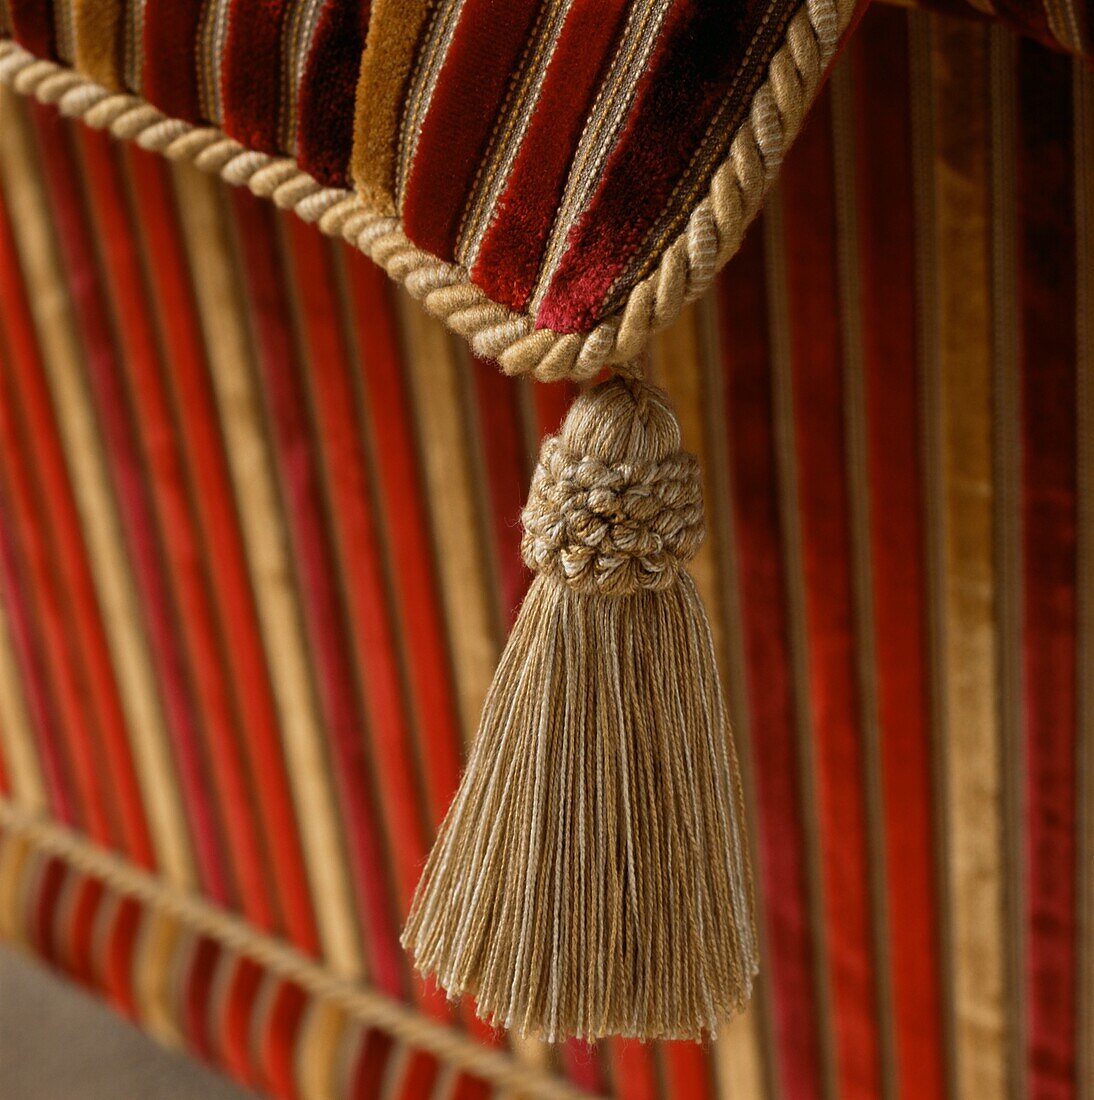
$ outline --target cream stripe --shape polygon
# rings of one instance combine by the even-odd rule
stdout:
[[[1079,612],[1078,667],[1079,709],[1077,728],[1079,740],[1076,764],[1078,811],[1078,1019],[1078,1095],[1094,1098],[1094,979],[1094,433],[1094,196],[1094,74],[1082,60],[1073,61],[1076,176],[1077,299],[1076,320],[1078,329],[1079,519]]]
[[[833,70],[831,92],[837,232],[837,259],[840,302],[847,484],[850,518],[856,670],[862,740],[863,768],[870,883],[872,946],[874,954],[882,1096],[890,1098],[897,1094],[896,1042],[892,986],[885,850],[885,814],[882,794],[871,541],[871,523],[867,445],[867,407],[862,318],[857,201],[855,111],[854,71],[848,57]]]
[[[931,750],[933,809],[932,821],[939,900],[936,916],[940,951],[939,965],[942,990],[942,1029],[948,1096],[957,1097],[956,1026],[953,998],[954,978],[954,936],[948,825],[949,786],[944,754],[948,726],[943,687],[942,665],[945,651],[944,580],[944,541],[945,517],[942,505],[943,468],[941,442],[939,328],[937,276],[938,258],[934,230],[934,126],[932,93],[931,20],[927,14],[916,12],[908,14],[914,171],[917,348],[920,383],[921,454],[925,524],[924,551],[929,652]]]
[[[681,426],[684,447],[697,456],[704,479],[704,497],[708,536],[689,567],[708,612],[711,633],[721,670],[730,670],[729,618],[726,605],[732,594],[725,577],[726,536],[730,525],[727,454],[725,450],[722,383],[711,302],[707,299],[687,308],[672,326],[653,340],[650,353],[653,378],[669,392]],[[763,1100],[767,1093],[764,1080],[763,1019],[756,993],[751,1003],[721,1030],[710,1052],[719,1096]],[[731,715],[740,711],[742,670],[738,663],[728,683]],[[739,758],[744,755],[745,738],[736,718],[731,725]]]
[[[987,36],[981,25],[933,19],[934,190],[938,343],[936,347],[942,469],[941,505],[944,513],[941,591],[944,619],[941,690],[947,719],[941,748],[947,776],[952,919],[954,936],[954,998],[958,1095],[987,1100],[1003,1100],[1008,1091],[1002,874],[1002,767],[997,706],[998,664],[995,649],[996,580],[993,562],[992,389],[988,198],[988,95]]]
[[[0,167],[11,202],[13,224],[58,421],[59,430],[77,502],[114,667],[119,683],[146,810],[161,871],[173,884],[190,885],[194,880],[192,854],[132,578],[126,567],[125,547],[105,465],[105,456],[85,380],[79,338],[75,329],[62,268],[52,240],[51,215],[45,204],[46,183],[35,170],[37,162],[25,112],[5,92],[6,122],[0,129]]]
[[[808,877],[808,904],[814,966],[814,984],[817,1006],[817,1031],[824,1096],[837,1097],[836,1063],[823,896],[824,888],[819,839],[813,726],[809,694],[808,658],[805,617],[805,585],[800,521],[788,293],[785,259],[786,242],[782,219],[781,190],[776,186],[763,214],[773,387],[774,425],[780,518],[786,579],[791,669],[801,791],[803,831]]]
[[[424,471],[433,541],[435,546],[461,718],[467,744],[474,733],[499,652],[497,632],[489,594],[490,579],[482,543],[481,522],[476,509],[468,425],[464,415],[465,364],[461,364],[453,342],[440,323],[427,316],[403,295],[397,297],[407,349],[406,359],[422,466]]]
[[[190,167],[176,167],[173,177],[226,448],[273,687],[278,704],[284,746],[298,823],[325,956],[336,973],[353,976],[362,972],[356,921],[341,847],[342,837],[323,747],[323,729],[317,714],[292,578],[286,534],[273,478],[273,462],[263,430],[261,404],[252,371],[253,359],[243,302],[220,205],[220,184]]]
[[[1002,869],[1005,905],[1004,952],[1010,1089],[1013,1096],[1026,1095],[1025,936],[1025,823],[1022,683],[1021,422],[1016,237],[1016,40],[1009,28],[992,27],[989,40],[991,75],[991,249],[994,413],[995,557],[998,627],[996,633],[998,669],[997,702],[1003,778],[1002,797],[1004,861]]]
[[[47,801],[32,729],[29,721],[20,673],[16,663],[4,608],[0,605],[0,748],[8,773],[14,800],[29,810],[46,810]]]
[[[75,60],[75,0],[52,0],[56,48],[58,58],[70,66]],[[46,0],[39,0],[45,4]]]

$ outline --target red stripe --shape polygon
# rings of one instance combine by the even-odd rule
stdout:
[[[74,888],[75,892],[66,933],[68,963],[71,973],[77,981],[94,990],[99,984],[94,957],[94,934],[96,923],[105,894],[105,888],[100,880],[88,877],[82,877]]]
[[[111,918],[104,951],[103,970],[104,984],[115,1007],[125,1016],[134,1021],[138,1020],[138,1011],[133,983],[133,959],[137,936],[141,924],[142,910],[140,903],[131,897],[120,897]]]
[[[420,1098],[433,1096],[433,1090],[439,1074],[439,1064],[434,1057],[423,1051],[408,1051],[408,1057],[398,1088],[392,1091],[392,1100],[420,1100]]]
[[[54,966],[60,966],[64,957],[56,919],[67,871],[67,865],[57,857],[50,856],[45,859],[36,879],[30,901],[31,908],[30,933],[31,942],[37,955]]]
[[[365,945],[374,984],[392,995],[403,994],[405,960],[398,945],[388,895],[384,838],[380,833],[370,770],[360,733],[361,715],[337,586],[333,552],[321,507],[321,482],[293,338],[272,207],[248,192],[233,188],[231,198],[269,424],[286,505],[285,510],[299,575],[305,623],[314,660],[318,693],[324,713],[335,778],[338,786],[347,841],[365,931]]]
[[[198,76],[197,54],[199,29],[204,0],[145,0],[144,14],[142,86],[139,90],[143,96],[169,116],[194,123],[202,121]]]
[[[181,448],[137,245],[141,233],[125,202],[126,182],[121,172],[116,143],[104,132],[79,128],[82,158],[120,338],[119,342],[138,429],[148,467],[150,489],[164,539],[168,576],[178,608],[185,610],[177,620],[207,738],[203,747],[210,763],[238,893],[237,901],[248,920],[264,931],[274,927],[274,909],[265,870],[266,856],[257,832],[252,795],[242,756],[234,696],[228,679],[222,634],[207,581],[209,570],[202,533],[198,529],[193,498],[204,486],[192,481]],[[149,269],[163,262],[160,256],[149,256]]]
[[[181,441],[200,491],[194,494],[210,561],[210,579],[219,609],[231,677],[238,686],[237,703],[244,731],[243,746],[255,787],[261,828],[268,842],[270,871],[288,935],[295,944],[312,955],[318,951],[318,937],[282,744],[280,724],[272,691],[226,453],[181,232],[167,171],[162,159],[127,144],[127,163],[143,237],[154,263],[148,263],[158,319],[164,333]]]
[[[484,451],[485,471],[490,509],[490,522],[499,576],[503,618],[506,629],[511,628],[531,579],[520,553],[521,533],[520,518],[529,480],[526,468],[527,456],[521,433],[515,380],[504,375],[494,363],[476,359],[471,366],[479,413],[479,437]]]
[[[462,748],[439,589],[429,540],[422,535],[429,530],[415,430],[394,319],[396,310],[384,272],[354,250],[344,249],[352,313],[356,321],[356,340],[361,357],[360,372],[378,477],[378,513],[383,516],[390,545],[393,579],[404,646],[404,662],[416,716],[431,821],[435,828],[443,818],[459,780]]]
[[[102,291],[101,279],[78,185],[79,169],[68,140],[71,135],[52,110],[35,104],[33,110],[58,236],[63,251],[70,290],[83,339],[88,377],[112,473],[134,574],[140,596],[153,659],[158,672],[165,715],[174,746],[177,769],[189,816],[198,865],[207,892],[218,902],[228,903],[230,889],[218,840],[218,828],[201,751],[198,725],[175,629],[177,615],[166,586],[162,566],[162,548],[151,511],[143,464],[124,385],[116,340]]]
[[[753,754],[759,836],[759,881],[767,954],[765,965],[772,994],[777,1067],[782,1092],[791,1100],[812,1100],[822,1094],[822,1077],[817,1026],[817,1000],[813,982],[814,955],[809,916],[808,885],[790,648],[790,630],[774,422],[773,384],[770,360],[763,238],[758,227],[746,236],[742,249],[720,277],[717,286],[734,500],[735,537],[751,747]]]
[[[253,1061],[251,1041],[256,1000],[266,972],[250,958],[241,955],[235,962],[218,1023],[220,1055],[223,1065],[235,1079],[246,1085],[254,1087],[260,1085],[261,1077]]]
[[[520,59],[539,4],[534,0],[512,0],[500,5],[493,0],[465,0],[419,134],[401,208],[405,232],[414,243],[444,260],[453,260],[461,217],[511,80],[518,71]]]
[[[915,238],[907,15],[899,10],[878,8],[863,24],[852,53],[856,79],[858,228],[863,349],[867,397],[869,502],[878,705],[885,828],[890,959],[898,1077],[902,1094],[944,1097],[947,1091],[942,1038],[943,1000],[937,922],[938,905],[934,834],[923,511],[915,273]]]
[[[414,770],[415,751],[402,695],[393,622],[387,600],[381,552],[372,506],[369,479],[356,416],[357,408],[326,243],[314,228],[291,216],[285,219],[309,365],[308,375],[315,404],[316,435],[329,489],[331,519],[339,555],[365,708],[379,792],[391,846],[401,914],[407,912],[428,849]]]
[[[43,525],[40,510],[43,495],[32,465],[37,460],[22,424],[16,423],[10,386],[0,387],[0,453],[4,463],[3,495],[10,508],[11,537],[26,571],[28,612],[34,616],[42,646],[42,664],[56,712],[58,733],[65,745],[65,756],[71,763],[71,778],[81,812],[81,825],[97,843],[112,847],[117,840],[98,732],[93,725],[88,701],[93,693],[76,654],[69,603],[59,581],[55,545]]]
[[[152,867],[152,846],[128,737],[128,733],[85,548],[80,521],[45,377],[27,290],[20,271],[8,213],[0,191],[0,313],[11,361],[0,355],[0,368],[5,376],[4,399],[26,423],[28,436],[34,440],[34,460],[41,487],[43,514],[58,555],[81,653],[90,681],[96,685],[89,702],[95,711],[121,820],[126,852],[141,866]]]
[[[1076,348],[1075,214],[1071,62],[1024,42],[1019,47],[1018,191],[1020,276],[1019,297],[1022,365],[1023,705],[1026,784],[1028,882],[1026,886],[1029,1094],[1037,1100],[1066,1100],[1077,1095],[1077,837],[1077,576],[1078,470]]]
[[[829,977],[832,994],[838,1082],[843,1098],[871,1100],[880,1094],[880,1072],[871,925],[864,777],[855,648],[849,504],[845,468],[844,394],[841,373],[840,303],[837,288],[835,199],[830,104],[825,100],[818,105],[785,165],[782,180],[784,198],[791,339],[810,694],[815,756]]]
[[[471,271],[471,279],[493,299],[519,311],[525,308],[534,285],[565,182],[603,72],[614,50],[628,5],[625,0],[575,0],[566,16],[545,75],[537,106],[528,122],[527,129]]]
[[[659,1093],[652,1046],[637,1039],[613,1038],[608,1045],[611,1058],[613,1093],[619,1100],[657,1100]]]

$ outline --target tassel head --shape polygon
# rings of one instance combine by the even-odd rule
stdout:
[[[455,997],[472,993],[485,1020],[529,1036],[555,1041],[568,1037],[703,1038],[746,1003],[757,964],[750,875],[738,770],[705,613],[686,565],[701,545],[704,530],[701,479],[695,458],[681,450],[679,425],[665,394],[641,380],[615,377],[577,398],[558,436],[545,440],[524,514],[523,558],[536,573],[491,686],[470,760],[422,876],[402,938],[416,965]]]

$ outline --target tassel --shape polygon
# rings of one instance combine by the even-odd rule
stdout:
[[[486,1022],[546,1041],[607,1036],[701,1039],[746,1003],[758,962],[739,776],[707,620],[687,565],[705,534],[698,462],[680,449],[679,425],[664,393],[641,380],[616,376],[577,398],[558,436],[545,440],[525,511],[522,553],[535,576],[494,677],[470,760],[418,886],[402,939],[421,973],[433,976],[452,998],[471,993]]]

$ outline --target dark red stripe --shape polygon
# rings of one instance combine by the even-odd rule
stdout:
[[[877,689],[885,828],[890,959],[898,1077],[901,1094],[944,1097],[947,1091],[942,1038],[943,1002],[938,934],[928,660],[927,604],[917,336],[914,208],[911,134],[908,23],[906,13],[881,5],[865,19],[852,48],[856,92],[859,279],[867,410],[869,502]]]
[[[1077,1095],[1077,807],[1077,594],[1078,446],[1077,433],[1075,212],[1071,62],[1024,41],[1018,51],[1017,193],[1019,222],[1019,294],[1022,382],[1023,705],[1027,826],[1026,940],[1029,1095],[1037,1100],[1069,1100]]]
[[[55,545],[43,523],[41,513],[43,493],[35,473],[36,451],[19,419],[10,385],[0,386],[0,455],[2,463],[3,498],[10,508],[11,536],[25,571],[28,609],[38,627],[43,668],[56,714],[58,732],[63,741],[65,758],[71,762],[71,778],[81,812],[81,827],[97,842],[110,847],[117,843],[117,830],[99,735],[88,702],[93,692],[77,654],[69,603],[60,580]]]
[[[566,250],[537,314],[537,325],[567,332],[590,329],[599,317],[605,297],[666,207],[711,123],[711,119],[740,74],[742,62],[764,20],[781,15],[764,0],[679,0],[668,7],[657,45],[640,81],[625,125],[605,165],[594,196],[568,235]],[[727,141],[749,102],[742,86],[733,92],[739,106],[726,128]],[[748,87],[758,82],[764,68],[751,62],[755,70]]]
[[[767,953],[765,965],[772,994],[777,1073],[782,1092],[791,1100],[815,1100],[823,1094],[817,1023],[817,999],[813,981],[814,955],[809,916],[808,884],[790,647],[790,631],[774,417],[773,382],[767,336],[769,317],[765,288],[765,251],[759,226],[746,235],[740,252],[724,271],[717,284],[723,370],[726,377],[726,418],[729,430],[737,559],[751,751],[753,757],[759,834],[759,883]]]
[[[371,6],[368,0],[324,0],[298,91],[296,156],[301,167],[321,182],[331,186],[346,187],[348,183],[348,165],[352,147],[356,90]]]
[[[244,731],[243,746],[257,793],[257,810],[267,842],[271,876],[287,933],[297,946],[314,955],[318,949],[318,937],[276,711],[220,422],[180,226],[166,166],[160,158],[128,144],[125,153],[142,234],[147,245],[154,303],[170,363],[169,380],[173,387],[179,433],[200,491],[194,494],[210,560],[210,579],[219,609],[231,675],[238,686],[237,702]]]
[[[222,1064],[235,1079],[248,1086],[255,1087],[261,1083],[261,1077],[252,1057],[252,1036],[256,999],[266,972],[251,959],[241,955],[235,962],[218,1023],[220,1056]]]
[[[223,130],[249,148],[269,153],[278,153],[278,130],[283,71],[282,58],[282,29],[291,5],[281,0],[232,0],[228,20],[228,29],[222,64],[223,112]]]
[[[509,86],[519,67],[520,59],[539,4],[534,0],[513,0],[499,5],[493,0],[463,0],[455,30],[418,137],[413,162],[408,173],[402,205],[403,228],[414,243],[444,260],[453,260],[461,217]]]
[[[30,939],[36,954],[45,961],[56,967],[61,967],[63,960],[63,949],[57,926],[57,914],[65,882],[67,865],[57,857],[49,856],[44,861],[37,875],[30,901]]]
[[[139,1017],[134,987],[133,960],[137,937],[141,923],[142,911],[141,904],[131,897],[126,896],[119,899],[111,919],[104,950],[103,972],[106,987],[114,1005],[122,1014],[135,1022]]]
[[[461,767],[462,746],[439,587],[429,540],[422,535],[429,530],[415,430],[395,323],[395,308],[384,272],[354,250],[344,249],[352,313],[356,321],[356,341],[361,358],[360,374],[369,430],[377,467],[378,511],[383,516],[390,547],[393,580],[404,647],[404,665],[410,684],[432,825],[438,826],[455,791]]]
[[[207,1062],[214,1062],[216,1047],[210,1028],[211,1002],[215,975],[222,957],[222,947],[207,936],[201,936],[196,942],[183,978],[182,987],[179,992],[181,1001],[179,1017],[186,1037],[194,1053]]]
[[[236,236],[248,297],[264,397],[300,584],[304,615],[328,737],[333,770],[338,789],[372,979],[380,989],[397,996],[404,992],[404,957],[398,945],[390,903],[384,839],[380,831],[372,777],[361,729],[361,711],[337,585],[333,551],[322,508],[322,485],[295,345],[272,208],[266,202],[241,189],[231,190]]]
[[[68,131],[53,110],[34,104],[33,112],[59,240],[64,257],[69,287],[83,341],[87,373],[120,508],[121,517],[159,683],[200,872],[207,892],[217,901],[227,904],[232,893],[218,840],[218,824],[202,755],[200,732],[176,631],[177,615],[165,582],[162,548],[150,504],[143,463],[123,379],[116,334],[112,326],[78,182],[80,174]]]
[[[4,399],[26,423],[28,437],[34,440],[34,460],[41,483],[42,508],[51,538],[57,550],[69,600],[69,608],[79,639],[82,658],[95,691],[91,695],[91,709],[98,712],[98,724],[121,819],[126,851],[141,866],[152,867],[153,850],[120,699],[86,551],[83,533],[37,342],[37,335],[18,261],[7,210],[0,191],[0,313],[11,361],[0,355],[0,368],[4,376]]]
[[[195,123],[203,121],[198,78],[198,37],[204,0],[146,0],[144,13],[142,86],[139,90],[143,96],[169,116]]]
[[[534,285],[568,173],[604,70],[613,53],[629,4],[624,0],[575,0],[568,12],[545,75],[539,99],[471,271],[471,279],[491,297],[517,311],[525,308]]]
[[[53,4],[40,0],[6,0],[13,38],[36,57],[57,59]]]

